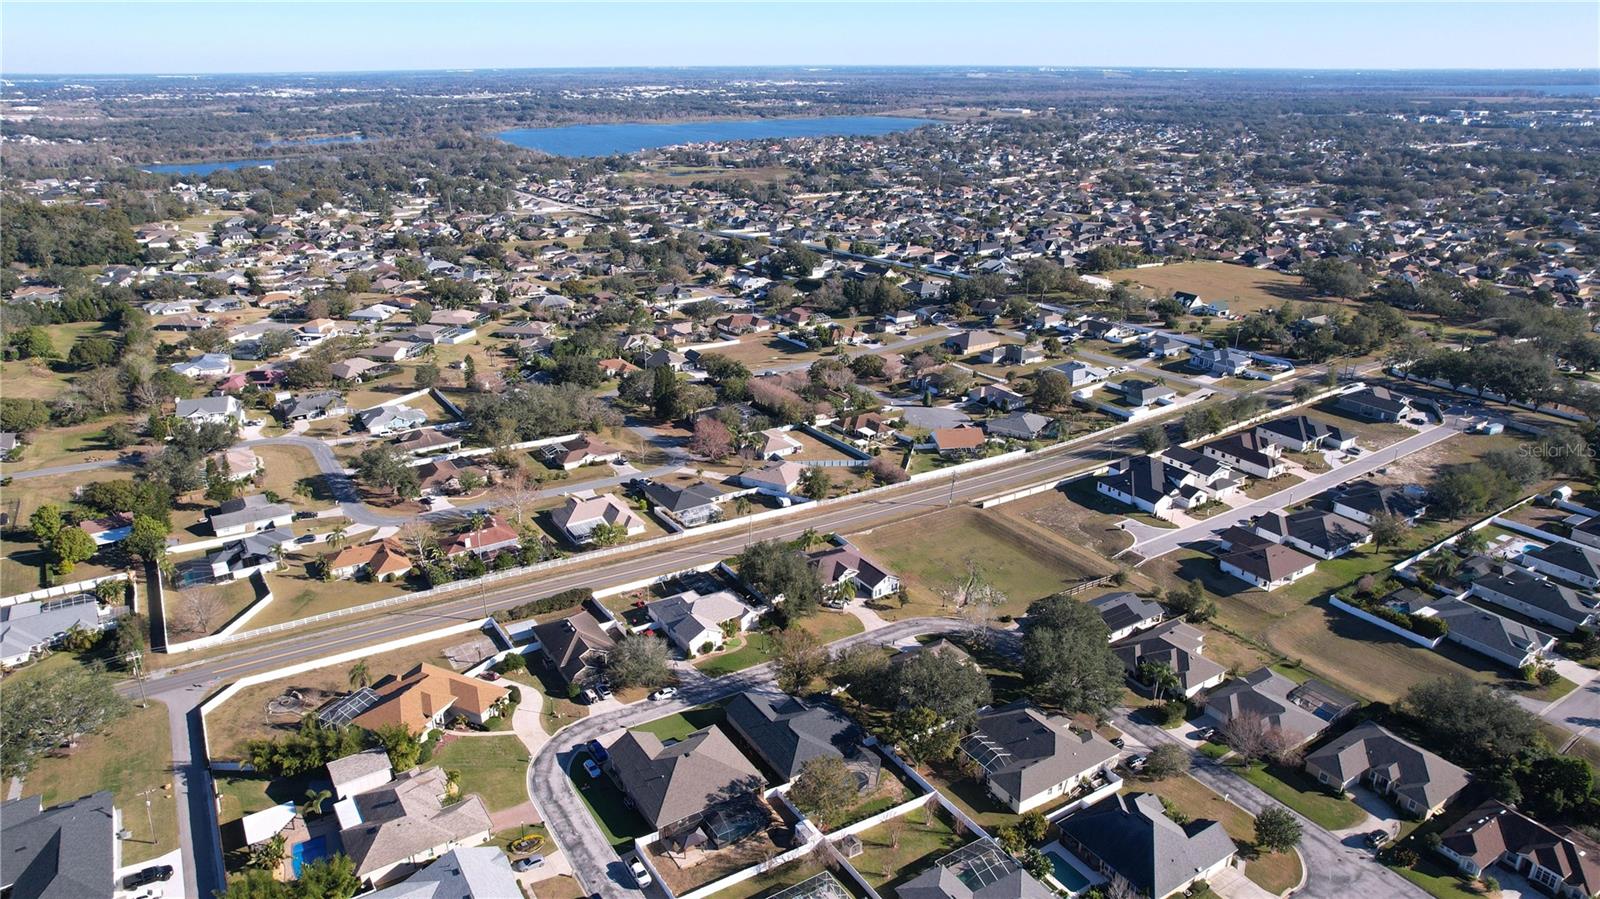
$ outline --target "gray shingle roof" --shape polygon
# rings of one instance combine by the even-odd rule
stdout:
[[[1233,855],[1237,849],[1220,822],[1200,819],[1181,826],[1167,817],[1158,797],[1147,792],[1112,796],[1059,822],[1063,833],[1123,876],[1141,895],[1165,897],[1187,883],[1198,871],[1205,870]]]
[[[104,791],[73,801],[43,809],[41,797],[35,796],[0,803],[0,844],[4,844],[5,862],[0,868],[0,887],[8,887],[8,899],[80,899],[84,897],[111,896],[114,890],[114,801],[112,792]]]
[[[694,816],[725,800],[761,789],[766,781],[719,727],[712,726],[669,745],[650,732],[628,731],[609,748],[609,765],[642,816],[658,829]]]

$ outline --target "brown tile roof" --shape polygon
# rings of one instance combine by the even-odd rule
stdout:
[[[371,574],[376,577],[407,571],[412,567],[412,563],[400,542],[391,538],[378,541],[346,547],[327,561],[328,567],[333,570],[359,566],[367,566]]]
[[[448,708],[458,708],[482,715],[508,693],[507,688],[465,676],[422,662],[399,678],[389,677],[373,686],[379,697],[378,703],[352,721],[358,726],[371,730],[402,723],[414,733],[420,732],[434,717]]]

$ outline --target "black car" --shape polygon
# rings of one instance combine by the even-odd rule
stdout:
[[[125,878],[123,884],[124,889],[136,889],[152,883],[164,882],[170,879],[174,873],[174,868],[169,865],[159,865],[145,868]]]

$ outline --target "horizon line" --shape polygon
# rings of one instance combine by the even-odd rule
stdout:
[[[1231,72],[1268,73],[1272,72],[1406,74],[1435,73],[1587,73],[1600,75],[1600,66],[1588,67],[1559,66],[1555,67],[1375,67],[1193,66],[1177,64],[1157,65],[1070,65],[1043,63],[910,63],[877,65],[813,63],[733,63],[629,65],[512,66],[411,68],[395,69],[338,69],[97,72],[44,71],[8,72],[0,68],[0,78],[127,78],[131,77],[188,78],[251,76],[454,74],[583,71],[679,71],[816,69],[846,71],[874,70],[881,71],[935,69],[956,70],[971,69],[1011,71],[1132,71],[1173,73],[1190,72]]]

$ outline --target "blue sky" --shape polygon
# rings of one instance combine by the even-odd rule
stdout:
[[[1307,68],[1591,68],[1600,65],[1600,2],[1363,2],[1149,3],[834,2],[610,3],[244,2],[95,3],[6,1],[0,8],[0,69],[7,73],[191,73],[669,65],[854,64],[925,64]]]

